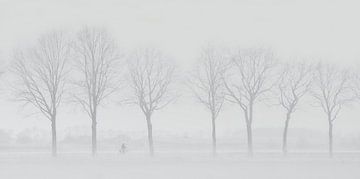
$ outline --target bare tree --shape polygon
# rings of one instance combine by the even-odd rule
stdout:
[[[12,69],[17,78],[18,84],[15,85],[15,94],[17,99],[26,104],[30,104],[36,108],[51,122],[52,136],[52,155],[56,157],[57,153],[56,122],[57,118],[57,110],[61,102],[66,82],[65,76],[68,71],[67,66],[70,55],[70,49],[69,44],[63,33],[58,32],[54,32],[42,36],[35,47],[28,50],[16,51],[14,58],[14,65]]]
[[[92,153],[94,157],[97,152],[97,122],[98,107],[102,104],[103,100],[113,93],[116,89],[115,81],[117,68],[118,68],[117,63],[120,57],[115,43],[104,29],[90,28],[86,27],[78,32],[76,40],[74,44],[75,60],[76,66],[78,70],[80,78],[76,80],[75,84],[79,91],[73,96],[86,112],[90,118],[92,123]]]
[[[130,83],[133,93],[131,101],[140,107],[146,118],[148,134],[148,138],[150,155],[154,156],[154,149],[152,131],[152,116],[154,112],[163,108],[169,104],[174,98],[169,89],[173,78],[174,66],[170,64],[162,54],[162,53],[155,49],[149,48],[141,49],[134,52],[128,62],[128,68],[130,76],[131,83]]]
[[[227,90],[227,96],[229,101],[239,105],[242,110],[244,114],[247,129],[248,151],[249,156],[253,155],[252,127],[253,121],[253,116],[254,104],[267,92],[271,90],[275,83],[275,80],[271,79],[274,77],[274,69],[276,66],[273,53],[271,51],[261,48],[257,49],[242,49],[237,51],[231,58],[231,60],[233,67],[232,69],[228,70],[228,75],[224,79],[224,83]]]
[[[333,126],[334,122],[338,117],[339,113],[346,103],[350,102],[353,99],[350,88],[350,77],[348,71],[336,68],[336,66],[319,64],[316,69],[315,73],[314,82],[314,89],[312,90],[312,94],[321,107],[325,113],[327,117],[328,123],[329,147],[329,154],[331,158],[333,155]]]
[[[204,49],[203,50],[199,62],[195,72],[191,77],[190,82],[190,86],[197,100],[207,108],[210,113],[211,117],[212,135],[212,147],[213,155],[216,156],[216,120],[222,108],[224,102],[225,94],[223,82],[222,78],[224,74],[225,70],[224,60],[224,56],[213,48],[209,47]]]
[[[280,106],[284,109],[286,113],[286,117],[285,122],[283,133],[283,147],[282,145],[283,154],[286,155],[287,153],[287,136],[289,124],[292,115],[297,109],[299,103],[303,96],[308,92],[309,92],[312,80],[312,72],[310,66],[303,62],[304,63],[300,63],[290,64],[288,63],[283,65],[281,76],[278,86],[279,96],[279,102]]]

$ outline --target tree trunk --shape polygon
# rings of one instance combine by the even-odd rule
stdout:
[[[154,156],[154,150],[153,141],[152,130],[151,115],[146,115],[147,126],[148,130],[148,137],[149,151],[151,156]]]
[[[283,152],[283,155],[286,156],[288,151],[287,150],[287,138],[288,128],[291,116],[290,117],[290,113],[287,113],[286,118],[284,129],[283,134],[283,144],[282,148]]]
[[[248,149],[248,156],[252,157],[253,155],[253,148],[252,133],[252,128],[251,124],[247,123],[246,126],[247,124],[247,133]]]
[[[56,128],[56,117],[53,117],[51,122],[52,134],[52,156],[55,157],[57,156],[57,143]]]
[[[249,105],[249,109],[248,120],[246,122],[247,129],[247,133],[248,149],[248,156],[252,157],[253,155],[253,146],[252,133],[252,129],[253,113],[253,102],[251,99]]]
[[[329,122],[329,157],[332,158],[333,156],[333,125],[330,119]]]
[[[213,156],[216,156],[217,154],[217,148],[216,144],[217,146],[216,142],[217,144],[216,137],[216,126],[215,119],[216,118],[212,117],[212,150]]]
[[[95,156],[96,156],[97,152],[97,127],[96,116],[95,114],[92,118],[92,155]]]

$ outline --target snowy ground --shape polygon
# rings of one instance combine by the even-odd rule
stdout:
[[[274,153],[258,153],[252,158],[245,157],[245,154],[233,153],[221,153],[218,157],[214,158],[205,153],[193,152],[179,153],[159,152],[156,157],[151,158],[144,153],[131,153],[124,155],[119,155],[112,153],[101,153],[95,158],[90,157],[87,153],[63,153],[56,159],[49,157],[47,153],[0,153],[0,179],[16,179],[20,178],[29,179],[105,179],[140,178],[153,179],[167,178],[165,179],[180,178],[209,179],[214,178],[229,179],[227,178],[246,179],[318,179],[360,179],[360,153],[339,153],[332,159],[327,158],[326,154],[316,153],[307,154],[305,153],[293,154],[285,158],[278,154]]]

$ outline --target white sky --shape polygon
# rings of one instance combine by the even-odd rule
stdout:
[[[358,62],[360,57],[360,5],[357,1],[275,0],[271,1],[251,0],[236,1],[174,0],[163,1],[137,0],[118,1],[112,0],[93,1],[89,0],[65,0],[61,1],[49,0],[0,0],[0,56],[4,62],[8,60],[12,50],[17,47],[32,43],[39,35],[52,29],[62,29],[72,31],[84,25],[104,26],[116,37],[120,45],[126,49],[130,49],[137,46],[149,45],[158,47],[176,59],[177,63],[185,70],[192,65],[201,47],[209,42],[222,45],[239,46],[264,46],[273,48],[285,61],[288,56],[301,56],[324,60],[346,65],[351,65]],[[172,131],[180,133],[195,133],[199,131],[210,132],[210,123],[206,111],[197,104],[193,104],[186,94],[176,104],[168,107],[154,116],[154,125],[155,131],[160,130]],[[99,128],[129,131],[146,131],[145,121],[140,111],[134,107],[127,107],[109,104],[106,109],[102,108],[99,115]],[[16,104],[8,101],[9,96],[4,96],[0,101],[0,128],[19,130],[35,126],[47,129],[51,124],[40,116],[25,117],[33,108],[22,109]],[[302,127],[327,130],[326,120],[319,109],[311,108],[298,112],[291,127]],[[225,135],[227,131],[244,129],[242,114],[239,108],[228,106],[219,120],[219,135]],[[57,123],[60,130],[68,127],[82,125],[90,128],[90,120],[78,110],[74,110],[70,107],[63,107]],[[276,107],[261,107],[261,113],[255,114],[255,122],[254,127],[283,127],[282,115]],[[351,112],[344,111],[335,127],[336,132],[360,131],[360,116],[356,109],[360,106],[353,106]]]

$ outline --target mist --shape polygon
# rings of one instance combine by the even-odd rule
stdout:
[[[0,0],[0,171],[0,178],[262,178],[359,178],[360,123],[359,119],[360,79],[359,61],[360,29],[358,5],[357,1],[293,0],[249,1],[157,0],[153,1],[77,0],[70,1],[42,0]]]

